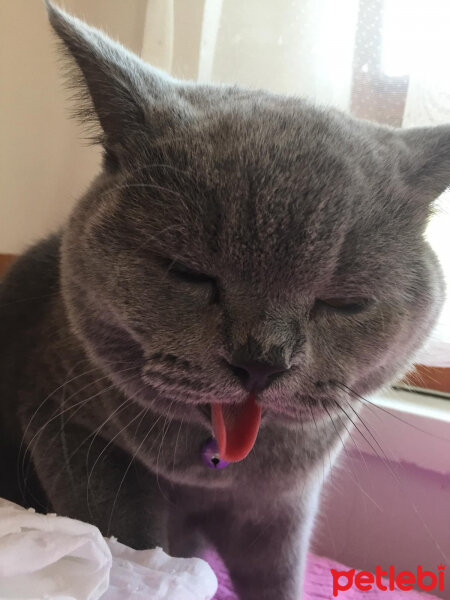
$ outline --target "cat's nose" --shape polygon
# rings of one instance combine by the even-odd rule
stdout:
[[[245,390],[249,392],[258,393],[268,387],[275,378],[288,370],[287,366],[280,364],[275,364],[263,361],[247,360],[249,361],[232,361],[229,365],[231,370],[240,380]]]

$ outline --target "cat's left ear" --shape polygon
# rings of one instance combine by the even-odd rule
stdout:
[[[419,203],[427,205],[433,201],[450,186],[450,126],[442,124],[442,126],[405,129],[397,132],[396,136],[402,147],[400,163],[400,176],[408,188],[409,195]]]
[[[167,130],[176,127],[176,121],[188,107],[186,102],[182,102],[176,89],[181,86],[177,81],[158,69],[154,68],[97,29],[89,26],[55,6],[49,0],[45,0],[51,25],[63,43],[66,50],[76,63],[75,72],[69,71],[70,85],[81,92],[81,101],[75,115],[90,125],[100,125],[100,133],[95,139],[103,144],[107,152],[122,154],[129,158],[130,153],[142,152],[145,146],[144,141],[155,139],[166,134]]]

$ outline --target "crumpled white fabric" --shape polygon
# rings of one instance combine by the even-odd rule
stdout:
[[[139,600],[201,600],[210,600],[216,593],[218,584],[216,576],[206,561],[196,558],[183,559],[170,557],[160,548],[150,550],[136,551],[110,538],[108,543],[113,556],[113,563],[110,576],[110,585],[102,600],[122,600],[126,599]]]
[[[54,515],[41,515],[0,498],[0,600],[98,600],[149,600],[211,600],[217,589],[217,579],[209,565],[201,559],[176,559],[165,554],[162,549],[135,551],[112,538],[106,541],[96,527],[76,520]]]

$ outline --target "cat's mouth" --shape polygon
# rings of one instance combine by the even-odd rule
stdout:
[[[251,451],[256,441],[261,421],[261,406],[257,404],[255,396],[250,393],[245,403],[233,404],[229,404],[211,403],[211,418],[214,435],[217,441],[221,458],[228,462],[237,462],[243,460]]]

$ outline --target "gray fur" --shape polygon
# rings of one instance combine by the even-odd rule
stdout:
[[[10,270],[0,286],[0,406],[2,473],[0,496],[92,522],[136,548],[160,545],[174,555],[195,555],[205,540],[215,545],[226,562],[241,600],[294,600],[301,585],[303,564],[326,465],[337,454],[351,414],[362,406],[357,396],[375,391],[404,372],[438,316],[443,294],[439,265],[423,236],[432,201],[450,184],[450,127],[399,131],[359,121],[336,111],[316,108],[300,99],[238,88],[177,81],[151,67],[103,35],[48,3],[51,24],[76,64],[84,96],[77,113],[101,126],[97,138],[105,148],[105,166],[60,233],[30,249]],[[243,402],[248,395],[226,363],[242,351],[254,359],[280,360],[288,370],[257,396],[265,414],[256,444],[248,458],[221,471],[204,468],[199,457],[200,447],[211,434],[210,402]],[[314,301],[338,297],[373,298],[363,313],[345,314]],[[169,267],[174,260],[217,280],[218,290],[207,280],[191,283],[176,277]]]

